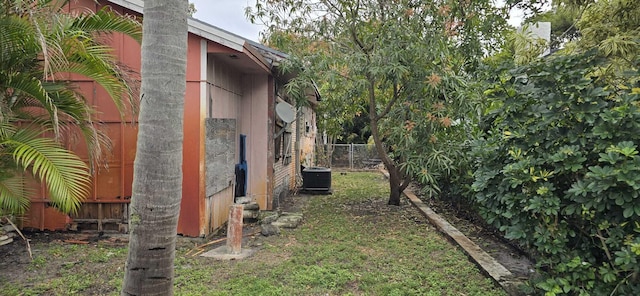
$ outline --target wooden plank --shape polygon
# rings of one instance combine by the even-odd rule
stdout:
[[[87,219],[82,218],[78,219],[73,219],[74,222],[83,223],[97,223],[98,221],[98,219]],[[113,219],[108,218],[104,218],[103,220],[102,218],[102,223],[121,223],[122,221],[122,219],[117,219],[113,218]]]
[[[98,221],[97,230],[99,231],[103,231],[103,227],[102,222],[103,224],[102,220],[104,215],[103,214],[103,205],[104,204],[100,203],[98,205]]]

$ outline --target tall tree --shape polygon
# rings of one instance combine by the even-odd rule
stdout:
[[[472,97],[464,96],[466,70],[474,68],[478,58],[495,45],[494,33],[498,33],[505,24],[504,19],[490,1],[349,0],[277,0],[257,0],[254,11],[247,11],[253,20],[261,19],[269,25],[269,40],[279,47],[278,41],[287,41],[289,45],[296,43],[278,36],[291,37],[300,40],[304,46],[284,48],[289,52],[293,52],[292,67],[298,67],[302,74],[288,86],[301,89],[312,79],[339,89],[344,106],[357,105],[366,116],[376,149],[389,174],[390,191],[389,204],[399,205],[402,192],[413,176],[421,178],[434,187],[433,172],[447,169],[452,163],[445,153],[453,150],[441,136],[462,131],[460,121],[472,105]]]
[[[135,162],[130,217],[130,238],[128,258],[126,264],[122,295],[173,295],[173,285],[175,249],[179,211],[182,194],[182,169],[184,98],[186,89],[187,28],[188,0],[146,0],[144,4],[144,10],[142,50],[142,80],[137,151]]]
[[[88,147],[91,164],[95,164],[108,141],[95,125],[92,106],[88,105],[83,96],[68,78],[67,73],[79,74],[92,79],[105,89],[121,112],[126,109],[126,98],[133,98],[130,85],[111,53],[111,49],[98,42],[105,36],[114,32],[124,33],[139,41],[141,37],[141,26],[135,19],[124,17],[105,9],[93,13],[86,11],[78,15],[70,15],[64,11],[68,1],[62,0],[33,0],[27,1],[7,0],[0,3],[0,97],[0,213],[21,214],[28,208],[30,191],[24,186],[25,170],[31,171],[32,176],[45,183],[54,206],[65,213],[73,212],[79,207],[81,200],[87,196],[90,177],[85,164],[75,155],[62,147],[63,137],[71,137],[77,131]]]

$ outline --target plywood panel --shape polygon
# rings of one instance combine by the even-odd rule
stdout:
[[[236,119],[225,119],[207,118],[206,123],[205,162],[206,170],[206,192],[205,196],[210,196],[230,186],[233,182],[235,175],[236,128]]]
[[[207,231],[210,233],[218,229],[223,226],[228,219],[228,211],[229,207],[233,204],[233,187],[228,187],[211,197],[207,198],[207,218],[208,220],[206,224],[208,227]]]
[[[111,149],[105,150],[106,161],[110,164],[120,164],[122,157],[122,152],[123,138],[121,127],[121,123],[105,123],[107,124],[101,125],[101,129],[110,140],[111,144]]]
[[[121,192],[122,185],[121,176],[121,165],[115,165],[106,170],[104,169],[99,172],[97,177],[95,181],[97,190],[97,200],[116,200],[123,195]]]
[[[29,228],[43,230],[64,230],[68,221],[67,215],[63,214],[54,208],[47,205],[47,203],[35,202],[31,204],[30,208],[25,217],[23,228]]]
[[[42,216],[44,209],[44,203],[38,202],[32,202],[28,210],[25,214],[25,218],[24,218],[22,227],[26,228],[41,229],[43,221],[43,216]]]
[[[121,122],[121,115],[116,105],[105,89],[101,86],[96,83],[94,86],[95,93],[97,110],[99,110],[97,114],[98,119],[104,122]]]

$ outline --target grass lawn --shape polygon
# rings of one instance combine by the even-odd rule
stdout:
[[[176,257],[175,295],[507,295],[468,260],[464,253],[445,239],[414,209],[404,201],[400,207],[387,207],[388,187],[386,180],[378,173],[349,173],[345,175],[333,172],[333,195],[305,197],[309,200],[304,212],[304,223],[296,230],[285,230],[278,236],[254,238],[250,244],[258,250],[251,258],[240,261],[218,261],[209,258],[186,256],[194,243],[180,243]],[[124,272],[123,267],[126,256],[126,246],[112,246],[101,243],[82,245],[74,245],[56,241],[45,243],[34,242],[34,260],[0,264],[0,295],[118,295]],[[21,248],[22,244],[14,243],[11,248]],[[8,257],[0,254],[0,258],[4,260]],[[0,252],[8,247],[2,246]]]

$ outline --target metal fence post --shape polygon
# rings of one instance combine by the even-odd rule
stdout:
[[[353,144],[349,144],[349,169],[353,170]]]

